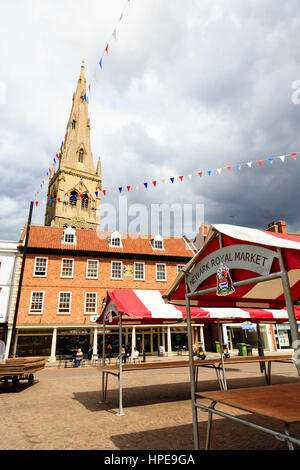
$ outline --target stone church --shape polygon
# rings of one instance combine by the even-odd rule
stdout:
[[[102,179],[100,159],[99,157],[96,172],[91,150],[90,135],[90,120],[88,114],[88,100],[86,89],[85,67],[83,60],[76,91],[73,96],[72,108],[66,130],[66,135],[60,151],[58,171],[53,171],[49,181],[45,219],[45,226],[62,228],[71,227],[78,229],[89,229],[96,230],[100,220],[101,191]]]

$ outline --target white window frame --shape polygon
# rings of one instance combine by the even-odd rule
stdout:
[[[122,242],[122,238],[120,233],[116,231],[112,233],[109,238],[109,247],[116,248],[123,248]],[[119,240],[119,244],[117,245],[113,243],[113,240],[115,240],[117,239]]]
[[[43,278],[47,277],[48,261],[48,257],[36,256],[35,259],[34,268],[33,277],[41,277]],[[46,261],[46,265],[45,274],[43,275],[39,274],[35,274],[36,271],[37,259],[45,259]]]
[[[31,291],[30,301],[29,310],[29,315],[42,315],[44,310],[44,303],[45,295],[45,291]],[[41,312],[33,311],[31,310],[33,294],[37,294],[35,293],[42,294],[43,294],[42,303],[42,307]]]
[[[167,265],[164,263],[157,263],[156,266],[156,281],[159,282],[166,282],[167,280]],[[165,279],[158,279],[158,266],[164,266],[165,268]]]
[[[145,262],[134,262],[134,280],[137,281],[145,281]],[[143,278],[136,277],[136,265],[143,265]]]
[[[123,262],[121,261],[111,261],[111,280],[123,280]],[[118,278],[114,277],[113,276],[113,263],[120,263],[121,265],[121,277]]]
[[[60,277],[63,278],[70,278],[70,279],[74,277],[74,258],[62,258],[61,263],[61,268]],[[65,260],[72,261],[72,275],[66,276],[68,275],[63,275],[63,263]]]
[[[72,292],[68,291],[60,291],[58,294],[58,299],[57,314],[60,315],[71,315],[72,297]],[[70,299],[69,312],[59,312],[60,299],[61,295],[62,294],[70,294]]]
[[[157,250],[163,251],[165,250],[164,245],[164,240],[162,236],[158,234],[151,240],[152,249]],[[157,243],[161,243],[161,247],[157,247],[156,244]]]
[[[76,245],[76,232],[74,228],[69,227],[64,230],[62,240],[62,244],[75,245]],[[72,242],[68,241],[66,241],[66,236],[73,236],[74,238]]]
[[[86,277],[88,279],[98,279],[99,271],[99,261],[94,259],[89,259],[87,260]],[[97,264],[97,275],[95,276],[89,276],[88,273],[89,262],[92,262],[90,261],[98,263]]]
[[[185,265],[186,264],[177,264],[177,276],[179,274],[181,270]]]
[[[98,300],[98,296],[97,292],[85,292],[85,296],[84,313],[86,315],[95,315],[97,314]],[[87,297],[88,294],[95,294],[96,298],[95,307],[95,311],[93,312],[88,312],[86,311]]]

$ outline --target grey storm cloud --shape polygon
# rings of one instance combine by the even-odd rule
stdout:
[[[89,104],[92,150],[95,160],[100,155],[103,172],[103,188],[108,188],[108,195],[101,200],[118,206],[118,187],[139,184],[140,189],[128,193],[128,204],[142,203],[150,208],[151,204],[204,204],[205,223],[231,223],[264,229],[271,220],[286,220],[289,231],[300,231],[299,192],[299,173],[300,155],[296,161],[288,157],[284,164],[279,160],[237,169],[237,164],[300,151],[300,106],[292,102],[293,82],[300,79],[300,58],[297,46],[300,39],[300,14],[297,0],[282,3],[269,0],[192,0],[188,1],[132,0],[127,8],[128,0],[88,0],[84,6],[77,0],[26,0],[13,0],[2,5],[0,24],[2,37],[0,44],[0,82],[6,94],[0,101],[0,196],[2,204],[0,232],[0,239],[17,239],[26,219],[30,201],[39,189],[63,138],[80,69],[81,60],[85,58],[87,82],[92,84]],[[45,188],[39,196],[39,204],[34,211],[34,223],[43,225],[46,193]],[[146,191],[142,183],[158,180],[157,188]],[[199,178],[196,171],[213,169],[213,175]],[[159,180],[176,177],[176,183],[161,184]],[[225,169],[219,174],[214,170],[232,165],[231,173]],[[117,24],[117,42],[110,36]],[[103,56],[103,71],[97,64]],[[117,21],[126,6],[122,22]],[[109,56],[104,50],[109,40]],[[178,179],[178,175],[185,175],[182,184]],[[191,181],[186,177],[193,173]]]

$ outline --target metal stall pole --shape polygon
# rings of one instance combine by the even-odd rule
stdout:
[[[102,338],[103,342],[102,347],[102,365],[104,368],[105,364],[105,329],[106,317],[106,313],[103,318],[103,327]],[[106,372],[102,371],[102,401],[101,399],[99,403],[105,403],[106,399],[105,394],[105,373]]]
[[[186,303],[186,312],[188,335],[188,342],[189,358],[190,380],[190,386],[192,403],[193,425],[194,442],[195,450],[200,450],[199,435],[198,424],[196,403],[195,394],[195,379],[194,370],[193,351],[192,332],[191,327],[190,304],[190,300],[186,295],[185,299]],[[186,294],[188,288],[185,276],[185,284]]]
[[[119,411],[116,416],[124,416],[123,409],[122,390],[122,314],[123,313],[119,312]]]
[[[218,323],[217,326],[218,326],[219,334],[220,345],[220,349],[222,364],[222,379],[220,376],[221,382],[223,385],[223,389],[226,390],[227,390],[226,374],[224,360],[223,338],[222,324],[223,323]]]
[[[258,355],[260,356],[264,356],[264,350],[261,335],[260,325],[258,321],[257,323],[257,330],[258,348]],[[264,362],[261,362],[259,363],[261,372],[266,372],[266,366]]]
[[[282,254],[281,248],[277,248],[278,255],[281,272],[281,276],[284,293],[287,310],[288,314],[291,333],[292,341],[292,346],[295,352],[296,360],[295,364],[298,372],[299,379],[300,381],[300,359],[299,361],[300,353],[300,343],[299,339],[298,326],[296,321],[295,314],[291,292],[287,271],[286,271]]]

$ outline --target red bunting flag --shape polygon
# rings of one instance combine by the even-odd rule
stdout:
[[[57,201],[60,202],[62,200],[59,198],[57,198]]]
[[[88,90],[89,88],[89,94],[91,91],[91,85],[89,83]]]
[[[203,172],[199,172],[198,174],[200,177],[201,178],[203,174]]]
[[[38,201],[35,202],[36,206],[38,206]]]
[[[227,167],[228,171],[231,171],[232,167],[230,166]]]
[[[106,190],[103,190],[104,197],[106,194]]]
[[[80,198],[82,199],[83,198],[83,194],[80,194]]]
[[[291,154],[292,158],[296,160],[296,153],[292,153],[294,154]]]
[[[183,181],[183,176],[179,176],[180,180]]]
[[[131,186],[127,186],[128,193],[130,190]]]
[[[156,183],[158,182],[154,181],[153,182],[154,187],[156,187]]]
[[[108,48],[109,46],[108,43],[105,49],[105,50],[108,56]]]
[[[262,160],[261,160],[257,162],[260,164],[258,165],[262,166]]]
[[[56,156],[59,160],[59,156],[56,152]]]

